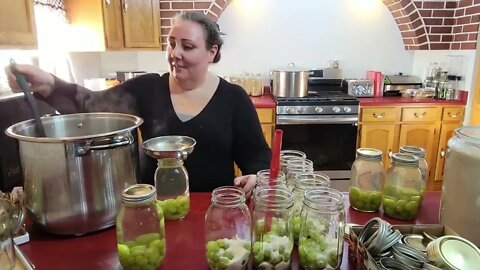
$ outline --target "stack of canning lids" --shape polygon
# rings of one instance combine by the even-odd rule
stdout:
[[[428,259],[434,263],[434,264],[443,269],[452,270],[467,270],[480,269],[480,251],[473,243],[463,238],[449,235],[440,237],[431,242],[427,246],[427,251]]]

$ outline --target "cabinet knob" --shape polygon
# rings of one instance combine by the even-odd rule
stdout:
[[[452,118],[457,118],[459,114],[453,114],[450,112],[448,112],[447,115]]]
[[[374,116],[372,117],[379,118],[383,118],[385,115],[385,113],[383,112],[379,114],[378,115],[375,111],[372,115]]]
[[[124,0],[123,5],[123,9],[124,13],[127,13],[128,7],[128,5],[127,0]]]
[[[106,5],[110,5],[111,1],[109,0],[105,0]]]
[[[422,118],[426,116],[426,112],[424,112],[421,114],[420,114],[416,112],[414,113],[414,117],[418,118]]]
[[[441,149],[440,154],[441,158],[444,158],[445,157],[445,153],[444,149]]]
[[[392,150],[390,148],[388,154],[389,158],[392,158],[393,154]]]

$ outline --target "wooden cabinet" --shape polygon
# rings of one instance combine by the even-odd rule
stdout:
[[[34,49],[37,47],[36,30],[34,13],[33,8],[33,0],[0,0],[0,49]]]
[[[160,36],[160,13],[158,1],[152,0],[65,0],[67,14],[72,26],[72,39],[71,50],[76,51],[128,50],[128,49],[151,48],[157,49],[161,47]]]
[[[370,147],[382,150],[384,154],[383,161],[386,168],[390,167],[391,161],[391,153],[399,151],[400,146],[409,145],[419,146],[425,149],[426,153],[426,159],[429,166],[429,170],[427,186],[427,190],[440,190],[442,183],[446,145],[449,139],[453,134],[454,129],[460,126],[463,120],[465,107],[463,106],[436,105],[432,106],[406,105],[402,104],[397,106],[372,106],[361,108],[359,137],[358,141],[359,147]]]

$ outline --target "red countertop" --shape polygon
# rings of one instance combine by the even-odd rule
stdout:
[[[79,269],[92,270],[100,270],[121,269],[116,252],[116,244],[115,227],[82,236],[56,236],[44,233],[38,228],[29,228],[31,238],[30,242],[23,244],[20,248],[28,257],[38,270],[62,270],[66,269],[73,270]],[[161,269],[168,270],[208,269],[204,248],[204,216],[210,204],[210,193],[191,193],[191,210],[185,219],[178,221],[166,221],[166,230],[167,253]],[[370,219],[377,216],[383,218],[392,224],[439,224],[439,210],[440,192],[427,192],[416,220],[408,222],[397,221],[384,216],[382,212],[374,213],[364,213],[353,210],[349,206],[347,197],[346,201],[346,215],[348,223],[364,224]],[[347,257],[347,249],[345,245],[341,270],[351,269]],[[299,269],[298,254],[295,247],[293,255],[292,269]]]
[[[382,106],[409,105],[420,105],[424,106],[441,105],[443,106],[448,105],[466,105],[467,101],[467,92],[464,93],[461,100],[450,100],[428,99],[416,99],[409,97],[385,97],[363,98],[357,98],[360,102],[360,106]]]
[[[271,94],[264,94],[264,95],[256,97],[250,96],[250,98],[252,101],[256,109],[257,108],[275,108],[276,106],[276,102],[273,98]]]

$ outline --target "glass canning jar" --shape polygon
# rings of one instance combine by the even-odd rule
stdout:
[[[421,172],[423,185],[422,190],[422,191],[425,190],[428,178],[429,173],[429,169],[428,164],[425,158],[426,152],[425,154],[425,149],[415,146],[404,146],[400,147],[400,153],[405,153],[412,154],[418,157],[419,159],[419,168]],[[421,202],[423,200],[423,196],[422,198]]]
[[[14,250],[14,246],[12,228],[12,224],[11,209],[13,205],[6,199],[0,198],[0,265],[0,269],[10,270],[15,269],[16,259],[16,255]]]
[[[383,209],[385,214],[393,218],[404,220],[410,220],[414,219],[420,206],[421,199],[423,196],[423,183],[420,169],[419,168],[419,158],[411,154],[401,153],[395,153],[392,157],[392,164],[387,171],[383,200]]]
[[[292,192],[283,188],[275,187],[263,187],[255,191],[254,196],[254,208],[252,220],[252,250],[254,267],[258,269],[290,269],[291,255],[294,243],[293,241],[292,220],[293,196]]]
[[[166,220],[177,220],[183,218],[188,214],[190,205],[189,194],[189,179],[188,174],[183,164],[183,160],[174,158],[166,158],[162,159],[159,159],[157,164],[158,166],[155,172],[155,185],[157,192],[157,199],[160,206],[162,207],[164,214]]]
[[[357,156],[351,168],[351,174],[349,192],[349,201],[351,206],[356,210],[364,212],[375,212],[380,208],[382,201],[383,190],[385,179],[384,167],[382,161],[382,151],[372,148],[361,148],[357,149]]]
[[[282,150],[280,154],[281,155],[280,160],[280,170],[286,174],[287,172],[287,162],[291,159],[298,158],[302,159],[306,159],[306,155],[304,152],[296,150]]]
[[[293,158],[289,160],[288,159],[287,164],[286,183],[288,189],[293,190],[294,182],[294,178],[297,173],[309,172],[313,172],[313,163],[312,161],[308,159],[298,158]]]
[[[325,187],[320,187],[308,190],[304,193],[304,204],[301,215],[302,221],[298,250],[299,250],[300,265],[306,270],[323,269],[339,269],[342,262],[344,235],[345,215],[344,196],[340,191]]]
[[[446,158],[440,212],[440,220],[442,224],[447,226],[452,229],[461,236],[471,241],[478,246],[480,245],[480,234],[478,229],[480,228],[480,215],[477,214],[480,210],[479,198],[480,190],[480,185],[478,181],[480,178],[480,126],[465,126],[455,130],[454,136],[448,142],[448,148]]]
[[[299,236],[301,227],[301,218],[300,214],[303,206],[304,195],[305,191],[315,188],[320,187],[330,187],[330,179],[327,175],[317,172],[307,172],[305,173],[299,173],[295,175],[294,180],[294,185],[293,192],[294,196],[293,219],[294,226],[293,228],[294,236],[294,240],[297,244]]]
[[[116,218],[117,248],[120,262],[124,269],[157,269],[163,261],[166,251],[165,238],[164,219],[162,209],[156,204],[155,196],[156,192],[154,186],[146,184],[135,184],[125,189],[122,193],[121,197],[122,203]]]
[[[257,187],[260,186],[279,186],[285,188],[286,188],[286,181],[285,174],[281,171],[278,172],[278,177],[274,178],[275,179],[270,179],[270,171],[269,169],[265,169],[260,171],[257,173],[257,182],[256,180]]]
[[[211,200],[211,204],[205,216],[206,252],[207,260],[211,270],[232,269],[246,269],[248,265],[251,245],[251,216],[245,201],[245,194],[241,188],[226,186],[217,188],[212,193]]]

